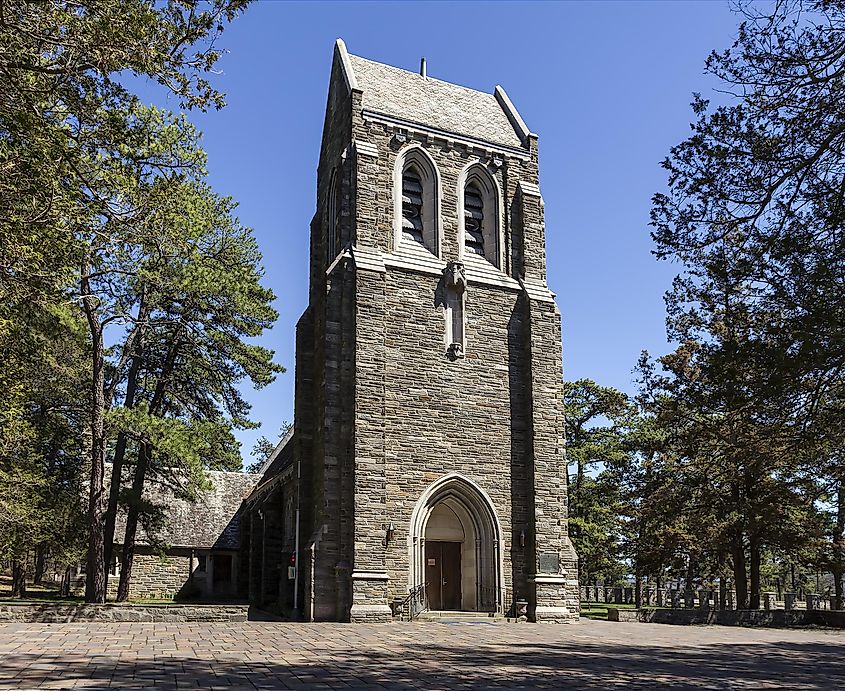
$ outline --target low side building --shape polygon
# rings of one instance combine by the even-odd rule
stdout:
[[[194,502],[174,497],[170,490],[152,485],[145,492],[144,500],[166,508],[163,524],[154,539],[139,525],[130,589],[130,598],[179,598],[238,599],[243,597],[245,586],[240,577],[241,524],[245,499],[253,490],[260,476],[238,472],[210,471],[209,475],[213,488]],[[116,594],[119,578],[119,557],[125,532],[125,513],[119,512],[115,534],[115,557],[110,566],[108,586],[110,598]]]
[[[294,433],[292,428],[266,460],[258,475],[260,479],[244,504],[240,521],[241,537],[241,554],[239,578],[240,594],[252,604],[287,614],[292,613],[298,606],[295,590],[297,582],[295,565],[297,521],[298,515],[297,473],[298,467],[294,462]]]

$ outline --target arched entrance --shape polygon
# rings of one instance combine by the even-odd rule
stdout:
[[[502,611],[501,529],[491,500],[477,484],[457,473],[450,473],[434,483],[425,491],[413,511],[409,533],[409,588],[414,589],[425,583],[428,606],[433,609],[498,612]]]

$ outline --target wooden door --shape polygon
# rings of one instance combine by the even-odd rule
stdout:
[[[461,542],[444,542],[426,541],[426,576],[428,605],[431,610],[461,610]]]

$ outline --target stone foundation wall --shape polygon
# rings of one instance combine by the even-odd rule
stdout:
[[[653,609],[627,610],[615,608],[608,608],[608,620],[687,625],[702,624],[711,624],[731,626],[788,627],[817,626],[845,628],[845,610],[729,610],[679,609]]]
[[[249,620],[249,605],[128,605],[106,604],[102,605],[82,604],[9,603],[0,604],[0,622],[42,623],[94,622],[240,622]]]

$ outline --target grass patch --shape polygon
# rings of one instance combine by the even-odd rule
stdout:
[[[631,604],[618,604],[599,602],[586,602],[582,601],[580,604],[580,615],[585,618],[597,620],[607,620],[607,613],[608,607],[612,607],[622,609],[635,609],[635,605]]]
[[[33,584],[28,582],[26,585],[26,596],[23,598],[12,597],[12,578],[7,575],[0,575],[0,602],[26,602],[31,603],[68,602],[82,602],[84,598],[77,596],[63,597],[60,595],[59,584],[53,583],[44,583],[40,585]]]

